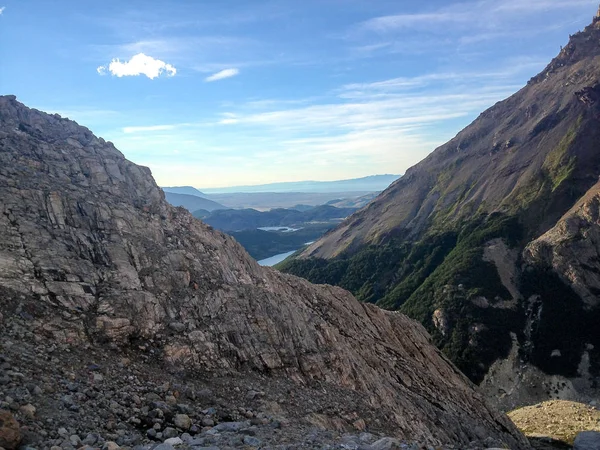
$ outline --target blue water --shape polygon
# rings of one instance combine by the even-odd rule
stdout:
[[[289,252],[278,254],[268,258],[258,261],[259,264],[263,266],[271,266],[275,265],[284,260],[288,257],[295,253],[295,250]]]
[[[273,231],[290,232],[294,232],[299,230],[301,228],[281,227],[259,227],[258,230],[267,231]]]

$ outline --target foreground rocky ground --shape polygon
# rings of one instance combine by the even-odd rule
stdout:
[[[80,348],[66,344],[53,344],[30,331],[31,316],[24,310],[2,321],[0,336],[0,409],[0,445],[9,450],[17,446],[17,435],[21,436],[20,449],[157,449],[221,449],[238,448],[383,450],[392,449],[434,449],[418,442],[406,442],[386,436],[387,419],[378,408],[370,408],[361,394],[324,383],[301,387],[256,373],[223,378],[165,370],[156,365],[151,346],[139,345],[125,355],[110,346]],[[20,424],[19,429],[5,419],[12,415]],[[365,419],[374,425],[367,429]],[[445,449],[464,448],[446,445]],[[489,446],[498,444],[490,439]],[[469,448],[486,448],[475,445]]]

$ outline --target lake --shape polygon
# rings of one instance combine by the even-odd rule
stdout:
[[[294,232],[299,230],[302,228],[294,228],[288,227],[282,226],[284,227],[278,226],[280,227],[259,227],[258,230],[267,231],[272,231],[287,232]]]
[[[288,257],[295,253],[296,250],[288,252],[279,254],[278,254],[268,258],[258,261],[259,264],[263,266],[273,266],[281,262],[287,258]]]

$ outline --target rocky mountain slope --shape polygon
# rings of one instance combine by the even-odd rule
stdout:
[[[0,390],[1,407],[14,410],[30,437],[41,445],[71,439],[73,429],[82,440],[86,433],[107,433],[122,440],[122,445],[167,437],[167,428],[192,431],[173,414],[184,414],[213,438],[227,426],[212,430],[211,422],[236,419],[241,409],[211,419],[211,411],[180,407],[177,398],[197,398],[185,391],[204,380],[225,398],[247,391],[254,382],[268,392],[260,414],[294,419],[287,433],[299,433],[308,423],[326,429],[365,429],[427,444],[451,444],[463,447],[485,441],[518,449],[529,445],[507,418],[488,406],[467,380],[431,343],[424,328],[402,315],[357,302],[348,292],[336,287],[319,286],[260,266],[231,238],[194,219],[185,209],[170,206],[148,170],[127,161],[114,146],[67,119],[26,108],[12,96],[0,97],[0,321],[0,350],[3,374]],[[114,384],[101,390],[94,386],[102,381],[93,374],[101,366]],[[247,407],[256,396],[240,395],[237,405]],[[161,378],[172,383],[158,390]]]
[[[517,93],[482,113],[472,124],[420,162],[370,204],[306,250],[298,260],[285,265],[284,270],[316,282],[335,284],[351,290],[359,299],[404,312],[421,321],[434,336],[435,341],[472,380],[481,382],[496,359],[507,357],[516,345],[510,379],[516,400],[527,384],[518,375],[529,362],[547,374],[568,377],[558,384],[579,380],[588,388],[597,385],[600,372],[600,334],[597,329],[600,262],[597,213],[597,184],[600,171],[600,17],[583,31],[576,34],[548,66]],[[562,395],[558,390],[546,388],[532,395],[540,400],[551,395]],[[583,391],[575,387],[568,395]]]

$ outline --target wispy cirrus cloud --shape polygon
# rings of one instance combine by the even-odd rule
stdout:
[[[239,69],[235,68],[228,68],[230,69],[225,69],[205,78],[206,83],[207,82],[212,82],[236,76],[240,73]]]
[[[470,29],[477,28],[494,28],[509,20],[522,19],[527,16],[555,10],[593,7],[598,4],[596,0],[506,0],[502,1],[490,0],[481,0],[474,2],[457,3],[425,13],[403,13],[376,17],[363,22],[358,27],[363,30],[384,33],[395,32],[410,29],[428,29],[442,31],[447,31],[448,27],[466,27]],[[440,24],[444,25],[440,30]]]
[[[149,79],[154,79],[164,74],[169,77],[175,76],[177,71],[175,67],[158,59],[149,56],[143,53],[138,53],[129,60],[123,62],[118,59],[114,59],[107,65],[97,67],[97,72],[102,76],[108,72],[117,77],[146,75]]]
[[[2,15],[6,8],[7,7],[2,6],[1,8],[0,6],[0,15]]]

